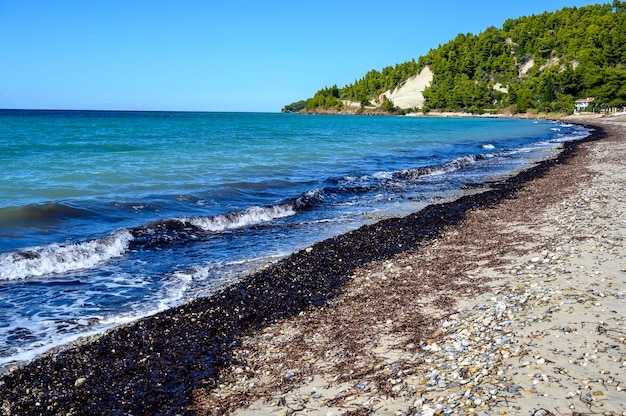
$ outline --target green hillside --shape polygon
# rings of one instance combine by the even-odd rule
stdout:
[[[425,103],[421,110],[480,112],[486,111],[509,112],[543,111],[550,112],[572,112],[575,99],[583,97],[593,97],[593,109],[598,110],[626,105],[626,2],[615,1],[610,4],[565,8],[555,12],[507,20],[501,28],[491,27],[479,34],[460,34],[453,40],[432,50],[417,60],[386,67],[381,71],[371,70],[363,78],[341,88],[334,86],[321,89],[311,98],[284,107],[283,111],[342,111],[344,100],[361,103],[363,108],[367,105],[376,103],[381,93],[396,88],[428,66],[434,74],[431,85],[423,92]],[[401,112],[407,109],[397,109],[390,100],[379,104],[380,111]]]

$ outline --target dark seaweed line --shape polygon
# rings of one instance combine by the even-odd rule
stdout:
[[[311,250],[303,250],[207,298],[200,298],[181,306],[109,331],[94,340],[42,356],[0,380],[0,409],[6,414],[36,414],[127,415],[193,414],[187,409],[194,388],[216,386],[220,369],[233,363],[229,353],[241,337],[276,321],[296,315],[302,311],[321,306],[340,294],[343,286],[355,269],[372,261],[385,259],[408,249],[414,249],[441,233],[445,227],[456,224],[472,209],[492,206],[505,199],[512,198],[524,183],[543,176],[555,164],[567,163],[581,143],[597,140],[607,135],[597,127],[592,135],[583,140],[565,143],[563,151],[555,158],[541,162],[509,179],[491,185],[490,190],[446,203],[432,205],[407,217],[387,219],[314,245]],[[86,377],[86,383],[77,387],[76,380]]]

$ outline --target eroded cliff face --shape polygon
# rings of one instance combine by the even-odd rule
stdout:
[[[431,85],[433,78],[433,73],[429,67],[427,66],[417,75],[410,78],[404,83],[396,88],[392,91],[388,90],[383,93],[378,97],[378,101],[382,103],[384,101],[391,100],[395,106],[402,109],[421,108],[424,106],[424,99],[423,92],[427,87]]]
[[[363,107],[360,102],[356,102],[347,100],[342,101],[344,107],[341,111],[331,110],[326,112],[331,113],[347,113],[360,111],[373,112],[380,112],[379,106],[384,102],[389,100],[393,102],[394,106],[404,110],[408,109],[423,108],[425,100],[422,92],[431,85],[433,78],[433,73],[430,67],[425,67],[420,73],[408,79],[403,83],[392,91],[388,90],[382,93],[372,101],[372,105]],[[326,111],[320,111],[318,108],[315,112],[319,113],[323,113]]]

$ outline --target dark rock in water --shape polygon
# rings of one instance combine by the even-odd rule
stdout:
[[[491,206],[506,198],[511,198],[522,184],[543,175],[555,163],[566,163],[581,141],[566,143],[563,151],[556,159],[544,161],[508,180],[491,185],[491,190],[463,197],[453,202],[433,205],[407,217],[387,219],[351,232],[316,244],[243,279],[238,283],[207,298],[200,298],[186,304],[111,330],[89,342],[78,344],[38,358],[24,367],[3,376],[0,380],[0,410],[8,414],[156,415],[187,414],[193,388],[216,386],[220,369],[234,363],[229,350],[237,345],[241,337],[280,319],[296,315],[304,310],[321,306],[341,293],[343,286],[355,269],[371,261],[385,259],[400,252],[417,247],[438,234],[446,227],[459,222],[473,208]],[[604,132],[597,128],[588,141],[604,137]]]

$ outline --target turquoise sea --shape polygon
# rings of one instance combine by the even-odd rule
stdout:
[[[286,114],[0,110],[0,365],[28,359],[55,346],[164,309],[196,297],[208,295],[251,270],[321,240],[348,231],[385,216],[405,214],[446,198],[478,190],[484,183],[511,174],[555,153],[562,142],[584,138],[588,133],[583,127],[555,122],[511,119],[339,116]]]

